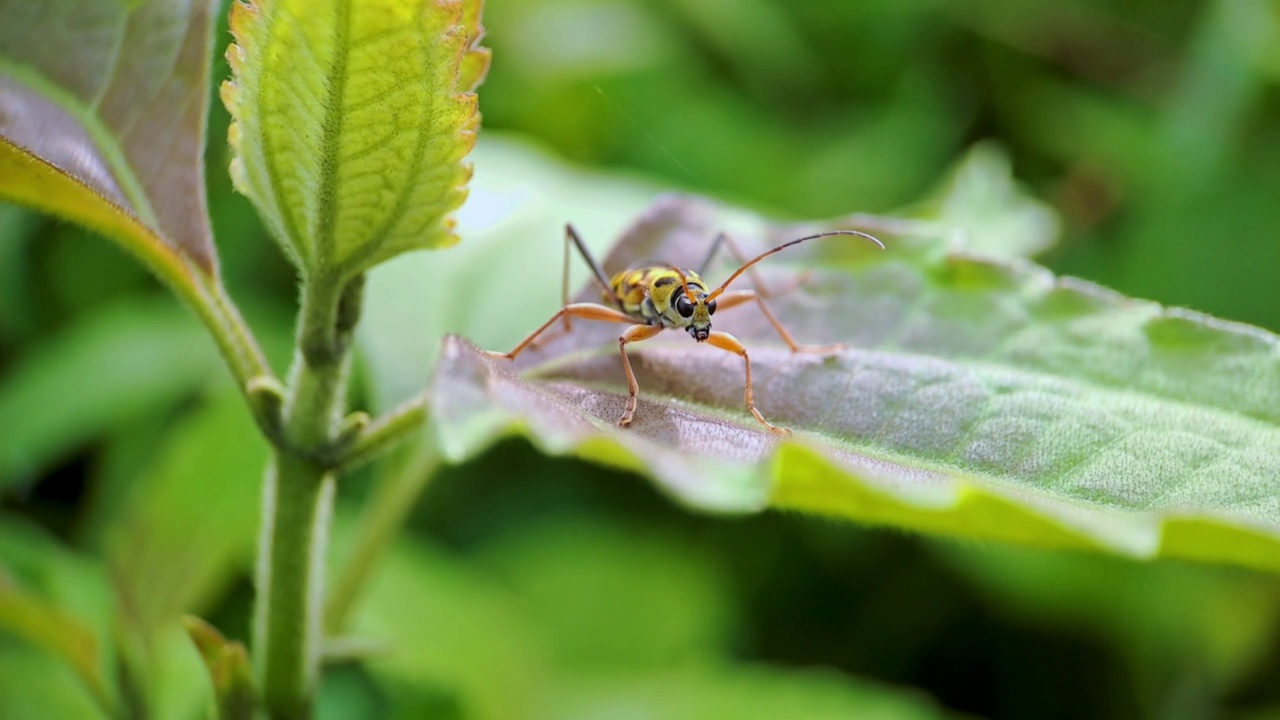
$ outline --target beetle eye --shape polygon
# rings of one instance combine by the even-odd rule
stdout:
[[[712,300],[707,303],[707,309],[709,315],[714,315],[716,308],[716,300]]]
[[[675,308],[681,317],[688,318],[692,316],[694,309],[693,303],[691,303],[686,295],[682,294],[676,297]]]

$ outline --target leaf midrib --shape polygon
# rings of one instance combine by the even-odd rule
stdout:
[[[317,261],[320,267],[332,266],[336,239],[335,223],[339,185],[340,147],[345,115],[345,95],[348,78],[347,71],[350,50],[351,0],[337,0],[335,4],[335,50],[332,67],[329,75],[333,80],[325,112],[320,151],[321,163],[321,177],[317,194],[318,212],[316,234]]]
[[[950,358],[938,355],[892,349],[866,348],[852,348],[846,352],[871,353],[893,358],[904,358],[921,361],[942,362],[962,368],[973,368],[980,371],[1014,373],[1031,378],[1054,381],[1081,387],[1087,393],[1107,394],[1119,398],[1129,397],[1149,402],[1159,402],[1201,413],[1212,413],[1227,417],[1253,431],[1267,433],[1280,432],[1280,423],[1257,417],[1247,413],[1214,405],[1208,405],[1147,391],[1101,383],[1094,379],[1057,374],[1010,364],[997,363],[987,360]],[[547,375],[562,368],[569,369],[577,362],[598,357],[616,357],[618,351],[610,346],[590,349],[578,348],[517,371],[518,375],[545,382],[560,381],[571,375]],[[638,355],[648,351],[686,352],[673,344],[664,347],[656,344],[648,348],[634,350]],[[832,438],[840,437],[820,430],[806,430]],[[687,400],[703,407],[718,407],[695,401]],[[783,347],[768,347],[772,351],[785,352]]]

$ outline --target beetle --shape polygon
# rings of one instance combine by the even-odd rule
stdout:
[[[794,353],[830,353],[844,346],[811,346],[799,344],[763,300],[767,293],[756,289],[728,291],[729,286],[758,262],[787,248],[818,238],[845,235],[863,238],[884,249],[883,243],[872,235],[854,230],[836,230],[812,234],[780,244],[747,261],[726,233],[719,233],[699,271],[672,265],[645,262],[608,276],[593,257],[572,225],[566,225],[563,307],[509,352],[485,351],[487,356],[512,360],[536,342],[540,336],[559,321],[568,332],[573,318],[629,324],[619,337],[619,349],[630,395],[617,425],[627,428],[633,421],[637,406],[639,389],[626,349],[627,345],[649,339],[668,329],[686,330],[695,341],[708,344],[742,357],[745,365],[745,403],[752,416],[761,424],[777,435],[788,436],[791,430],[769,423],[755,406],[750,358],[746,347],[730,333],[712,330],[712,317],[716,312],[754,301],[766,318]],[[590,268],[602,291],[603,303],[569,303],[568,298],[569,245],[571,241]],[[712,291],[701,276],[722,244],[728,245],[741,264],[723,283]]]

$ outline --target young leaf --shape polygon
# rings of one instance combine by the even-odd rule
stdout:
[[[254,713],[254,697],[251,671],[246,648],[242,643],[229,641],[211,625],[194,616],[185,616],[182,623],[205,664],[211,679],[218,708],[219,720],[252,720]]]
[[[218,3],[212,0],[149,0],[129,3],[92,0],[0,0],[0,196],[78,221],[119,242],[167,279],[179,281],[194,269],[208,276],[216,275],[216,257],[207,220],[203,172],[204,132],[208,102],[206,89],[211,50],[211,15]]]
[[[231,170],[237,189],[251,198],[285,250],[304,273],[346,278],[403,251],[453,243],[451,212],[462,203],[471,168],[462,161],[473,146],[478,119],[475,89],[487,69],[488,51],[475,46],[481,36],[480,0],[259,0],[234,4],[230,23],[235,42],[226,53],[234,76],[222,88],[222,97],[234,120],[229,135],[235,154]]]
[[[509,362],[485,357],[459,338],[445,343],[430,399],[446,454],[461,460],[508,433],[525,433],[542,448],[635,468],[694,508],[750,513],[770,507],[798,509],[962,537],[989,538],[1046,546],[1097,548],[1136,557],[1172,556],[1280,569],[1280,339],[1261,330],[1122,297],[1080,281],[1057,279],[1037,267],[951,255],[938,240],[893,238],[887,253],[831,238],[794,249],[811,275],[801,287],[771,302],[797,339],[814,343],[846,342],[850,349],[827,356],[791,354],[754,306],[717,313],[714,325],[741,338],[751,351],[758,405],[766,417],[797,430],[793,438],[779,441],[744,411],[742,360],[672,332],[631,349],[640,388],[640,409],[630,430],[615,427],[626,397],[617,352],[618,325],[576,321],[573,332]],[[695,266],[716,224],[681,200],[667,200],[640,221],[603,265],[608,272],[644,256]],[[773,240],[802,235],[794,228]]]

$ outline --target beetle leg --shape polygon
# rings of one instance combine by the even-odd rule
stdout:
[[[629,396],[623,413],[618,422],[619,426],[626,427],[631,424],[637,407],[639,389],[626,350],[626,344],[637,342],[651,338],[662,332],[665,328],[660,325],[646,325],[636,324],[626,329],[619,339],[619,347],[628,386]]]
[[[546,322],[523,340],[513,349],[506,353],[494,351],[484,351],[491,357],[497,357],[509,359],[514,359],[527,348],[545,331],[558,321],[566,317],[573,317],[590,320],[624,323],[634,323],[635,319],[618,310],[593,303],[575,303],[564,306]]]
[[[763,425],[776,435],[788,436],[792,433],[789,429],[771,424],[764,417],[755,406],[752,378],[751,365],[747,350],[735,337],[725,332],[713,331],[707,339],[707,343],[719,348],[736,354],[743,358],[745,365],[745,401],[748,409],[757,421]]]

